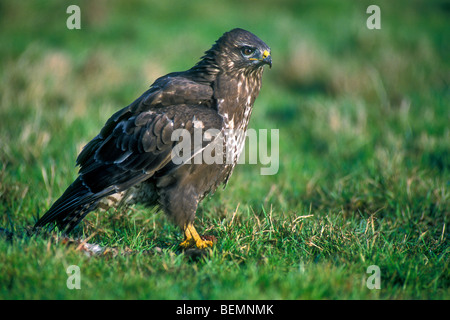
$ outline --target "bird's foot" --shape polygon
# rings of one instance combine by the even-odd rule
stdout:
[[[186,239],[179,245],[185,249],[192,248],[204,249],[213,246],[213,242],[209,240],[205,240],[201,239],[199,240],[195,240],[191,238],[192,239]]]
[[[207,237],[202,237],[198,234],[193,225],[194,224],[189,224],[185,229],[185,240],[179,245],[185,249],[192,248],[204,249],[213,246],[213,241],[205,238]]]

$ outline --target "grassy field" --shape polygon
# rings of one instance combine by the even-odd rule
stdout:
[[[14,232],[12,239],[0,236],[0,299],[450,299],[449,255],[450,171],[450,41],[450,6],[444,1],[236,1],[207,2],[203,1],[78,1],[82,13],[81,30],[66,29],[68,1],[21,1],[5,0],[0,5],[0,227]],[[76,177],[75,158],[83,146],[94,137],[111,114],[136,99],[156,78],[169,72],[189,69],[223,32],[239,26],[255,33],[272,47],[273,68],[265,71],[262,92],[257,100],[250,125],[254,129],[279,129],[279,171],[276,175],[260,176],[260,165],[238,165],[226,189],[203,201],[195,223],[201,233],[215,236],[218,241],[210,254],[194,259],[177,248],[183,235],[169,223],[162,212],[138,206],[92,212],[72,237],[89,238],[89,242],[116,249],[116,254],[88,257],[74,245],[68,245],[56,235],[31,235],[27,231]],[[381,30],[368,30],[366,8],[373,3],[381,7]],[[68,290],[66,269],[72,264],[80,267],[81,290]],[[369,289],[367,268],[372,265],[380,267],[380,289]]]

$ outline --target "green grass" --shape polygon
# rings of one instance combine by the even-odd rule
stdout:
[[[70,31],[66,27],[68,1],[14,1],[2,1],[0,13],[0,215],[0,227],[16,232],[12,241],[0,240],[0,299],[450,299],[448,219],[450,211],[450,78],[448,5],[440,1],[380,1],[382,30],[370,31],[366,27],[368,1],[351,2],[331,1],[230,1],[211,4],[201,1],[178,2],[110,1],[80,1],[83,29]],[[138,97],[157,77],[172,71],[188,69],[224,31],[240,26],[257,34],[272,47],[273,68],[265,72],[262,91],[256,102],[250,126],[256,129],[280,129],[280,168],[275,176],[260,176],[260,165],[238,165],[226,189],[203,201],[195,223],[201,233],[214,235],[218,241],[210,254],[194,260],[177,248],[183,237],[157,208],[150,210],[140,206],[92,212],[73,236],[90,237],[90,242],[117,249],[120,254],[90,257],[50,235],[30,235],[26,232],[76,177],[75,159],[82,146],[95,136],[109,116]],[[373,264],[381,268],[381,290],[371,290],[366,287],[367,268]],[[78,264],[81,272],[81,290],[68,290],[66,267]]]

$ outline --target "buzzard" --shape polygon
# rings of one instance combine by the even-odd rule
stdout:
[[[79,167],[79,175],[63,194],[37,222],[35,228],[51,224],[69,233],[90,211],[97,209],[103,199],[115,195],[152,205],[159,204],[167,215],[184,231],[185,239],[180,245],[185,248],[194,247],[202,249],[213,245],[212,241],[199,236],[193,224],[199,202],[208,194],[213,193],[219,185],[227,183],[244,145],[246,131],[254,103],[260,91],[264,65],[272,66],[270,48],[254,34],[242,29],[234,29],[223,34],[195,65],[187,71],[170,73],[157,79],[141,96],[128,106],[118,111],[109,118],[99,134],[86,145],[78,156],[76,163]],[[204,152],[209,145],[223,143],[225,161],[216,161],[212,163],[185,161],[174,161],[174,151],[185,139],[174,139],[174,133],[179,129],[193,137],[196,130],[212,130],[218,133],[209,139],[202,139],[201,145],[183,150],[188,160]]]

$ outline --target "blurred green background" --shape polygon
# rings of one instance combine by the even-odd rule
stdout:
[[[219,275],[215,281],[196,278],[183,268],[183,259],[175,259],[167,252],[162,264],[169,264],[214,289],[187,290],[187,294],[148,295],[137,285],[113,295],[110,290],[80,297],[224,298],[224,291],[232,298],[448,298],[448,234],[450,167],[450,5],[448,1],[210,1],[23,1],[1,0],[0,9],[0,226],[18,232],[35,221],[65,189],[76,175],[75,160],[77,153],[99,130],[112,113],[130,103],[162,74],[189,69],[224,32],[236,27],[247,29],[262,38],[272,49],[273,68],[265,71],[261,93],[256,102],[250,128],[280,130],[280,168],[275,176],[260,176],[258,165],[239,165],[227,188],[205,201],[199,213],[200,224],[218,237],[218,254],[210,259],[219,266],[246,262],[246,269],[237,269],[244,275],[234,277],[226,267],[209,270]],[[4,298],[68,298],[67,289],[56,290],[49,279],[40,285],[55,290],[55,295],[34,292],[28,283],[39,282],[37,274],[20,268],[26,259],[33,260],[42,253],[39,245],[23,250],[3,243],[0,262]],[[134,227],[145,231],[133,233],[134,248],[152,247],[163,242],[175,243],[180,236],[161,216],[140,218],[133,212]],[[384,291],[376,293],[355,282],[348,283],[348,274],[353,274],[377,258],[388,275]],[[100,214],[92,213],[83,231],[99,234],[93,239],[106,244],[133,246],[129,241],[114,239],[115,225]],[[81,30],[66,29],[66,7],[75,3],[81,8]],[[372,4],[381,7],[381,30],[368,30],[366,8]],[[306,286],[298,284],[299,265],[323,262],[316,270],[312,264]],[[270,232],[253,233],[246,228],[256,222],[266,221]],[[253,277],[255,272],[263,277],[249,282],[248,290],[236,289],[239,283]],[[236,233],[231,236],[221,226],[237,222]],[[48,265],[58,265],[61,261],[46,257]],[[315,284],[334,284],[321,291]],[[277,264],[280,275],[269,268]],[[304,215],[313,215],[298,226]],[[266,293],[275,282],[274,294]],[[149,228],[143,223],[154,218]],[[131,225],[119,219],[125,229]],[[236,220],[230,220],[236,210]]]

